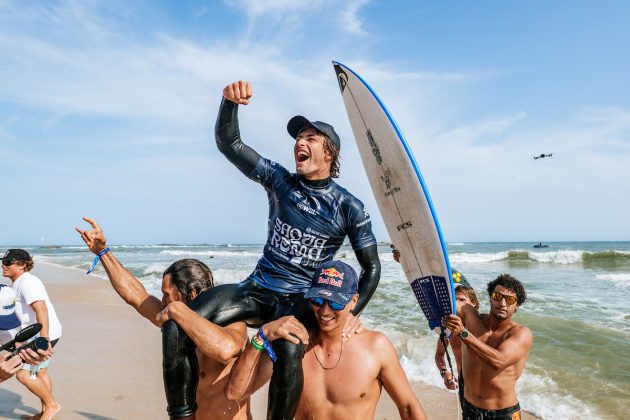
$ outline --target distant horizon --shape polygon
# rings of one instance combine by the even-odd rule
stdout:
[[[536,244],[540,243],[545,244],[574,243],[619,243],[630,242],[630,240],[555,240],[553,241],[454,241],[446,242],[446,245],[463,244],[508,244],[512,243],[525,244]],[[145,246],[162,246],[166,247],[171,246],[230,246],[264,246],[266,243],[241,243],[231,242],[229,243],[134,243],[108,244],[108,246],[119,247],[128,246],[126,247]],[[0,245],[1,249],[18,248],[30,248],[81,247],[78,242],[73,244],[60,244],[38,245],[27,244],[17,245]],[[388,241],[382,241],[378,240],[377,245],[391,245],[392,243]],[[350,247],[350,244],[343,244],[344,247]],[[88,250],[87,245],[84,249]]]

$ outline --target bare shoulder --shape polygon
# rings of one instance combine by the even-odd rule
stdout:
[[[377,331],[364,329],[362,332],[357,335],[358,340],[358,344],[367,349],[372,353],[376,353],[387,357],[397,353],[393,345],[389,339],[384,333]]]
[[[529,328],[518,323],[514,323],[514,326],[510,329],[509,333],[509,337],[517,339],[521,341],[532,342],[533,340],[533,334]]]

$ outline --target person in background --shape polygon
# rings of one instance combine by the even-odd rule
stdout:
[[[22,249],[9,249],[2,258],[2,271],[4,277],[11,279],[16,296],[16,314],[21,322],[21,326],[25,327],[34,323],[40,323],[42,327],[39,336],[49,340],[49,350],[56,345],[62,334],[62,327],[42,280],[30,273],[34,265],[32,258],[28,252]],[[52,380],[48,372],[49,358],[43,362],[36,365],[24,364],[16,375],[18,380],[40,399],[42,406],[42,412],[30,418],[34,419],[49,420],[59,413],[62,407],[55,399],[52,392]]]

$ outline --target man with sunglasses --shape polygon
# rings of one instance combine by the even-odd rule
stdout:
[[[340,139],[332,126],[320,121],[310,121],[301,115],[289,119],[287,129],[292,141],[285,144],[293,149],[295,172],[291,172],[278,163],[263,157],[242,141],[239,128],[238,111],[240,105],[249,105],[252,95],[251,83],[240,80],[225,86],[215,129],[217,149],[243,174],[264,188],[269,203],[267,240],[262,255],[252,273],[242,283],[222,285],[202,293],[189,305],[192,310],[214,323],[224,325],[237,321],[245,321],[252,327],[292,314],[308,327],[315,324],[310,306],[303,297],[315,270],[323,261],[330,261],[347,237],[362,269],[359,284],[360,297],[351,313],[356,315],[364,308],[377,287],[380,276],[380,263],[370,218],[362,202],[333,180],[339,175]],[[193,343],[175,322],[166,322],[162,330],[163,342],[164,378],[169,416],[179,419],[194,419],[194,391],[197,379]],[[280,339],[272,344],[277,357],[268,397],[268,419],[293,419],[303,386],[300,375],[303,350],[302,344]]]
[[[305,295],[316,318],[317,328],[310,333],[294,316],[287,316],[263,325],[252,338],[233,368],[226,390],[227,398],[237,401],[247,397],[272,377],[275,366],[272,362],[273,353],[267,351],[268,343],[280,339],[307,344],[306,351],[302,362],[304,387],[295,416],[296,420],[318,418],[334,420],[339,419],[373,419],[382,388],[386,390],[397,406],[402,419],[426,419],[426,414],[414,393],[401,366],[395,349],[383,333],[365,329],[349,338],[343,336],[344,325],[358,301],[358,278],[353,268],[341,261],[330,261],[319,266]]]
[[[508,274],[502,274],[488,284],[487,289],[490,296],[490,314],[480,314],[470,305],[457,302],[457,315],[448,315],[443,318],[443,325],[459,337],[462,344],[463,375],[466,382],[463,404],[463,420],[499,419],[516,420],[521,418],[520,407],[515,389],[516,382],[523,372],[528,355],[533,343],[533,336],[530,329],[513,321],[512,317],[526,299],[526,293],[521,282]]]

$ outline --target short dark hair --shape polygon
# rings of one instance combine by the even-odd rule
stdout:
[[[515,293],[517,298],[517,302],[519,306],[525,302],[527,295],[521,282],[509,274],[501,274],[494,280],[488,283],[487,288],[489,295],[493,293],[497,285],[502,286]]]
[[[193,297],[192,291],[196,292],[197,295],[202,292],[210,288],[214,287],[213,280],[213,275],[211,269],[204,263],[196,259],[183,259],[177,261],[172,264],[164,271],[163,276],[171,275],[171,280],[180,292],[189,302]]]
[[[461,293],[467,296],[472,303],[472,306],[476,308],[474,309],[479,309],[480,304],[476,295],[474,288],[465,286],[463,285],[458,285],[455,289],[455,293]]]

